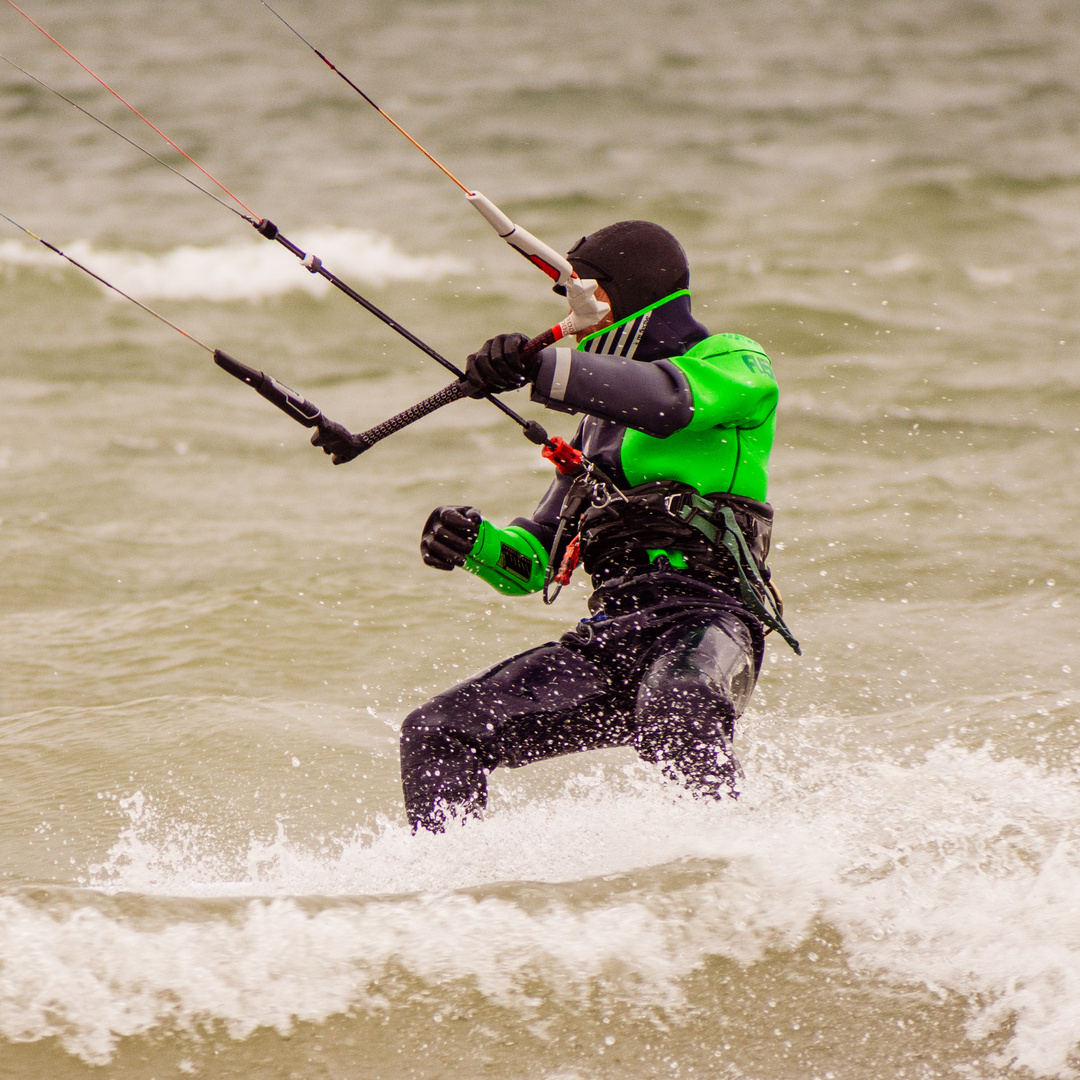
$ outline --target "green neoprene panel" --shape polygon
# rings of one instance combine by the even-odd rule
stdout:
[[[504,594],[519,596],[539,591],[543,587],[548,561],[547,553],[537,538],[522,528],[515,526],[500,529],[484,518],[472,553],[466,558],[465,569],[475,574]]]
[[[621,464],[631,486],[658,480],[672,480],[689,484],[703,494],[725,492],[758,500],[767,501],[769,459],[774,437],[778,390],[769,359],[758,344],[738,334],[720,334],[704,340],[683,355],[669,360],[686,375],[693,396],[694,414],[689,426],[663,439],[628,429],[621,445]]]

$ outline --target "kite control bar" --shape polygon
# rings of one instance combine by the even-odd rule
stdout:
[[[265,373],[247,365],[218,349],[213,353],[216,364],[253,389],[292,418],[306,427],[318,427],[322,438],[319,444],[332,453],[335,465],[355,459],[380,441],[446,405],[472,394],[474,387],[462,378],[370,429],[355,434],[324,416],[319,408],[296,392]],[[583,463],[582,453],[557,436],[551,437],[537,421],[524,419],[504,405],[503,410],[517,422],[530,441],[543,447],[542,454],[562,473],[569,475],[576,473]],[[533,355],[552,342],[552,329],[522,345],[522,353],[527,356]]]

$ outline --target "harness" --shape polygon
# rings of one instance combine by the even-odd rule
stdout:
[[[651,565],[648,552],[658,549],[680,552],[690,573],[737,590],[744,604],[770,631],[774,629],[798,655],[801,647],[783,620],[783,603],[766,564],[772,528],[772,509],[765,503],[727,493],[703,496],[690,486],[673,481],[658,481],[621,491],[593,476],[579,476],[566,494],[552,551],[544,599],[550,604],[558,590],[549,599],[548,584],[566,585],[579,560],[597,584],[612,577],[646,571]],[[566,529],[576,523],[576,531],[555,574],[555,559]]]

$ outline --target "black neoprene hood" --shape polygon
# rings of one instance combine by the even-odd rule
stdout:
[[[616,322],[689,285],[689,267],[684,249],[672,234],[657,224],[644,221],[625,221],[613,224],[582,238],[568,253],[567,258],[579,277],[596,279],[611,299],[613,318]]]

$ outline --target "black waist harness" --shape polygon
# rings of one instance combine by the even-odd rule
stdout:
[[[686,558],[686,570],[736,594],[765,625],[777,631],[798,654],[801,650],[783,620],[779,595],[771,585],[767,564],[774,511],[767,503],[725,493],[702,496],[691,486],[672,481],[657,481],[626,490],[623,498],[585,507],[578,521],[578,539],[582,564],[596,584],[649,567],[649,549],[677,551]]]

